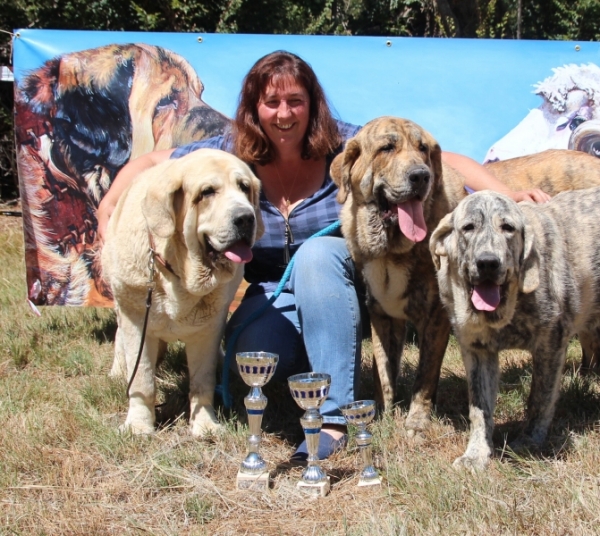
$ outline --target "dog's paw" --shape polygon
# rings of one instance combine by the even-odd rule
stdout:
[[[409,438],[414,438],[422,434],[422,432],[428,428],[430,424],[430,411],[421,406],[417,406],[411,405],[411,407],[405,421],[405,428]]]
[[[217,433],[223,429],[223,427],[218,421],[215,415],[214,410],[211,406],[202,406],[194,417],[190,424],[192,436],[201,437]]]
[[[489,458],[486,456],[472,456],[465,454],[454,461],[452,465],[455,469],[460,470],[468,470],[473,473],[479,472],[485,470],[489,462]]]
[[[146,435],[151,435],[155,433],[155,429],[154,425],[144,422],[132,422],[126,421],[123,425],[119,426],[119,432],[123,434]]]
[[[509,448],[515,452],[520,452],[529,451],[533,452],[539,450],[542,443],[542,441],[537,440],[530,436],[531,435],[521,434],[519,437],[509,443]]]

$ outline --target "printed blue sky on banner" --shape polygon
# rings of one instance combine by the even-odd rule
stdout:
[[[283,49],[298,54],[312,65],[324,87],[334,110],[341,119],[358,125],[381,115],[393,115],[412,119],[430,131],[445,150],[459,152],[482,162],[489,147],[519,123],[528,112],[541,104],[541,98],[533,94],[533,85],[552,75],[552,69],[568,64],[600,63],[600,42],[475,40],[457,39],[309,36],[156,33],[41,30],[17,30],[19,37],[14,40],[14,68],[17,83],[30,71],[41,66],[45,61],[61,54],[116,43],[146,43],[167,48],[186,58],[197,72],[205,87],[203,98],[210,106],[231,117],[234,112],[243,76],[258,58],[274,50]]]

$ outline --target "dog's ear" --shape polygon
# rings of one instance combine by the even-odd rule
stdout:
[[[258,240],[264,235],[265,229],[261,211],[258,208],[255,212],[257,226],[256,227],[256,240]]]
[[[430,245],[429,243],[430,250],[436,270],[440,270],[441,264],[440,257],[444,256],[448,256],[448,250],[446,245],[446,241],[454,230],[453,213],[449,213],[442,219],[432,234],[430,240]]]
[[[519,290],[524,293],[530,293],[534,291],[538,288],[540,282],[539,269],[539,255],[535,243],[535,235],[531,226],[527,223],[523,230],[523,251],[520,261]]]
[[[251,190],[250,201],[254,209],[257,224],[256,229],[256,241],[264,234],[264,224],[262,218],[262,214],[260,208],[260,200],[261,182],[251,170],[252,169],[248,168],[248,172],[251,178]]]
[[[176,230],[176,201],[178,193],[182,193],[183,176],[176,174],[163,180],[153,180],[147,189],[146,194],[142,202],[142,211],[151,232],[156,235],[163,238],[167,238],[173,235]],[[162,177],[169,176],[166,174],[161,174]]]
[[[132,129],[129,102],[131,83],[134,73],[134,65],[132,60],[117,62],[111,57],[111,62],[100,56],[90,62],[88,78],[83,78],[79,84],[72,83],[79,73],[77,69],[83,69],[78,61],[61,61],[61,76],[58,80],[55,92],[55,110],[52,119],[54,142],[52,149],[53,160],[63,169],[69,169],[80,177],[100,166],[107,170],[111,180],[121,167],[129,160],[131,153],[131,135]],[[108,72],[102,74],[99,66],[104,64]]]
[[[264,225],[260,208],[260,194],[261,184],[258,178],[253,175],[253,186],[252,203],[254,207],[257,225],[256,241],[263,236],[264,232]]]
[[[337,201],[341,204],[345,202],[351,191],[351,170],[354,163],[359,157],[361,152],[360,143],[353,138],[348,141],[344,151],[335,157],[330,167],[330,174],[334,182],[338,187]]]
[[[431,166],[433,170],[434,174],[434,183],[439,184],[442,180],[443,171],[442,160],[441,156],[442,152],[439,144],[432,138],[432,143],[430,152]]]

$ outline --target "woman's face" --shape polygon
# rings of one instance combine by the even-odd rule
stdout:
[[[257,107],[259,123],[267,136],[278,152],[294,150],[301,152],[303,142],[309,123],[310,108],[309,95],[305,88],[299,84],[291,77],[284,77],[268,85],[263,93]]]

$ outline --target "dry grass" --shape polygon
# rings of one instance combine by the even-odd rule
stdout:
[[[406,439],[402,426],[407,404],[401,402],[393,413],[382,415],[373,425],[375,461],[385,479],[380,490],[356,488],[356,471],[359,460],[354,444],[323,464],[332,478],[332,491],[325,499],[308,500],[294,488],[301,471],[285,463],[302,434],[297,418],[300,413],[281,384],[268,385],[265,392],[270,401],[264,421],[265,437],[261,451],[272,469],[274,487],[266,494],[253,495],[235,490],[235,475],[245,452],[245,421],[242,402],[248,389],[238,381],[231,384],[237,405],[231,414],[222,416],[227,428],[224,434],[200,441],[191,437],[186,427],[185,404],[186,383],[182,349],[173,346],[161,372],[161,430],[151,439],[117,434],[127,406],[123,385],[108,379],[115,322],[110,310],[46,308],[39,319],[26,306],[20,219],[0,216],[0,422],[0,535],[119,535],[138,534],[173,535],[290,535],[504,534],[596,534],[600,509],[600,395],[598,378],[577,375],[580,349],[575,342],[570,350],[558,411],[547,445],[542,451],[517,455],[504,446],[518,431],[531,375],[527,355],[513,351],[504,356],[495,441],[498,451],[487,473],[475,475],[455,472],[450,465],[466,446],[466,385],[459,354],[454,344],[449,349],[439,390],[437,414],[424,442]],[[408,399],[416,357],[416,348],[406,347],[404,397]],[[369,364],[365,363],[363,397],[372,397]]]

